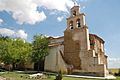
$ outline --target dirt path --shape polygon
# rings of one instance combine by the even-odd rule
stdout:
[[[0,80],[5,80],[7,79],[0,76]]]

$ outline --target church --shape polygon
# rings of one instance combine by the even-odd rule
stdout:
[[[86,26],[85,18],[85,14],[83,13],[81,13],[80,8],[78,5],[74,5],[71,9],[70,11],[70,15],[67,19],[67,26],[64,32],[64,36],[58,37],[59,38],[49,37],[50,44],[49,42],[49,55],[45,58],[45,62],[44,69],[46,71],[57,72],[61,70],[63,72],[67,74],[71,74],[77,72],[78,72],[83,75],[87,75],[98,76],[104,77],[108,75],[109,73],[108,71],[107,56],[105,55],[104,44],[105,43],[104,40],[95,34],[93,34],[89,33],[89,30],[87,24]]]

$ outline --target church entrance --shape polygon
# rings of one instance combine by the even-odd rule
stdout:
[[[34,63],[34,70],[37,71],[44,71],[44,60],[41,60],[41,61]]]

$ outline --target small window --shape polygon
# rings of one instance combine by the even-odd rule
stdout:
[[[73,29],[73,27],[70,28]]]
[[[73,11],[73,16],[76,16],[76,11]]]
[[[69,25],[70,29],[73,29],[73,21],[70,21]]]
[[[77,27],[81,27],[80,20],[81,19],[77,19]]]

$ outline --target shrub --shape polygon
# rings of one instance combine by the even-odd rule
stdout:
[[[120,68],[118,72],[119,73],[114,73],[115,76],[120,76]]]
[[[57,75],[55,80],[62,80],[62,75],[63,75],[61,70],[60,70]]]

